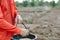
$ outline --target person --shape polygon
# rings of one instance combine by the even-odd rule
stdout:
[[[15,25],[15,19],[18,15],[18,14],[15,3],[14,4],[14,0],[0,0],[0,40],[11,40],[11,36],[14,35],[19,34],[23,36],[27,36],[29,33],[30,32],[26,29],[20,28],[16,26]],[[19,19],[21,23],[21,18],[19,18]]]

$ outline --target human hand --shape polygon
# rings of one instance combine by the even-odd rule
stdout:
[[[23,29],[22,27],[20,35],[25,36],[29,35],[29,30],[27,29]]]
[[[22,23],[22,21],[23,21],[21,16],[19,15],[17,15],[15,19],[15,23],[18,24]]]

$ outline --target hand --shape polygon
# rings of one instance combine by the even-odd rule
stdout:
[[[19,24],[23,22],[21,21],[23,21],[21,16],[19,15],[17,15],[15,19],[15,23],[17,24],[18,23]]]
[[[25,29],[21,29],[21,34],[19,35],[25,36],[29,35],[29,30]]]

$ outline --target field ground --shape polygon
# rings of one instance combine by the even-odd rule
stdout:
[[[38,36],[37,40],[60,40],[60,8],[55,8],[45,7],[45,10],[44,8],[36,7],[32,8],[31,6],[31,8],[29,7],[27,8],[22,8],[18,9],[21,10],[19,12],[23,19],[25,23],[25,24],[29,30],[32,30],[30,31]],[[18,24],[19,27],[23,27],[24,28],[22,24]]]

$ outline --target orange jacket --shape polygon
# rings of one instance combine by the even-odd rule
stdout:
[[[14,25],[14,21],[17,14],[16,5],[15,7],[14,0],[0,0],[0,40],[11,40],[11,36],[15,34],[19,34],[21,31],[21,29],[15,26]]]

